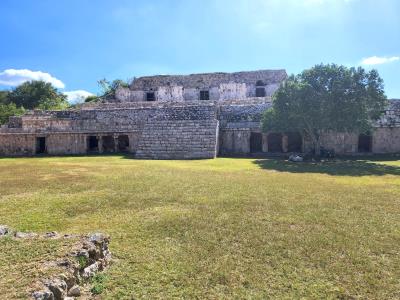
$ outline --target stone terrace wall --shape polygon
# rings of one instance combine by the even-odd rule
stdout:
[[[88,150],[87,136],[112,136],[115,140],[120,133],[129,137],[129,152],[136,153],[139,158],[212,158],[216,156],[218,122],[215,103],[209,101],[200,103],[167,105],[155,103],[151,105],[125,106],[114,105],[110,106],[100,106],[79,110],[41,112],[37,111],[18,118],[13,118],[9,126],[0,128],[0,155],[7,156],[34,155],[36,151],[36,137],[46,137],[46,154],[85,154]]]
[[[147,123],[143,131],[136,154],[136,158],[167,159],[190,159],[213,158],[217,155],[217,150],[218,122],[215,118],[214,120],[165,120]]]
[[[257,71],[238,72],[230,73],[224,73],[220,72],[214,73],[192,74],[188,75],[161,75],[140,77],[132,81],[130,88],[132,90],[144,90],[155,89],[159,87],[172,86],[181,86],[185,88],[210,87],[217,87],[221,84],[236,83],[255,84],[257,80],[262,80],[266,84],[279,84],[288,77],[285,70],[259,70]]]
[[[168,107],[155,111],[146,124],[143,129],[136,154],[136,158],[167,159],[177,159],[214,158],[217,153],[218,124],[215,105],[210,103],[205,105],[174,107],[175,108]]]
[[[253,99],[250,101],[232,101],[223,103],[219,108],[218,117],[220,123],[219,152],[222,154],[248,154],[250,151],[250,138],[251,132],[261,132],[260,125],[262,115],[265,110],[271,107],[272,103],[270,99]]]
[[[200,100],[200,91],[208,91],[209,100],[220,101],[238,99],[245,99],[257,96],[256,87],[264,89],[266,98],[272,95],[279,87],[279,86],[287,77],[286,70],[260,70],[256,71],[229,73],[212,73],[181,75],[169,75],[147,76],[134,79],[129,88],[118,88],[115,95],[115,99],[108,101],[117,102],[138,102],[147,100],[147,92],[153,93],[157,101],[191,101]]]

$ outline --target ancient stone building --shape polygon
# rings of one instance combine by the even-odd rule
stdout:
[[[248,72],[196,74],[183,76],[155,76],[136,78],[128,88],[118,88],[115,98],[101,103],[83,105],[81,108],[62,111],[32,111],[20,117],[11,117],[8,124],[0,128],[0,156],[34,155],[43,153],[53,155],[122,152],[133,153],[137,158],[174,159],[212,158],[218,155],[247,155],[253,153],[283,153],[308,151],[311,147],[310,143],[306,138],[295,132],[279,132],[261,133],[260,122],[263,111],[271,106],[271,97],[287,76],[284,70],[265,70]],[[327,133],[323,138],[323,145],[341,154],[372,153],[391,153],[400,152],[400,100],[392,100],[384,116],[377,122],[371,135],[361,135],[345,133]]]

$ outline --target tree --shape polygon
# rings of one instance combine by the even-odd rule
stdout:
[[[9,101],[8,97],[9,93],[8,91],[0,91],[0,104],[7,104]]]
[[[21,115],[25,112],[24,108],[19,108],[13,103],[6,104],[0,102],[0,125],[7,123],[10,116],[14,116]]]
[[[17,107],[23,107],[27,109],[42,109],[46,110],[55,109],[64,109],[68,107],[67,96],[58,91],[58,90],[49,83],[42,81],[30,81],[22,84],[17,87],[9,93],[8,98],[9,102],[15,103]]]
[[[115,98],[115,93],[118,87],[129,87],[129,83],[120,79],[116,79],[111,82],[105,79],[105,78],[100,80],[99,79],[98,83],[102,91],[102,95],[99,97],[109,99]]]
[[[320,156],[321,140],[321,134],[331,131],[340,132],[356,132],[365,133],[371,130],[373,122],[381,116],[387,104],[387,99],[384,93],[383,81],[376,70],[367,72],[362,68],[349,68],[332,64],[320,64],[296,76],[292,75],[284,82],[274,95],[272,107],[264,113],[262,120],[262,127],[264,132],[271,131],[297,131],[309,137],[313,144],[316,156]]]
[[[89,95],[91,96],[87,96],[84,101],[86,103],[92,102],[96,102],[100,101],[100,98],[99,97],[94,95]]]

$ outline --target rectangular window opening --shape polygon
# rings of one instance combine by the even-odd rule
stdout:
[[[200,100],[210,100],[209,93],[209,91],[205,90],[207,91],[200,91]]]
[[[146,95],[146,101],[153,101],[157,100],[155,98],[155,93],[153,92],[147,92]]]
[[[263,87],[257,87],[256,90],[256,97],[265,97],[266,95],[265,88]]]

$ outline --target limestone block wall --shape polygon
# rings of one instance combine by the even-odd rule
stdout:
[[[218,122],[215,118],[214,120],[163,120],[152,122],[146,124],[140,138],[138,148],[135,157],[139,158],[162,159],[192,159],[215,158],[217,153],[217,147]]]
[[[160,86],[148,91],[133,91],[127,88],[118,88],[116,92],[116,97],[115,102],[137,102],[146,101],[146,92],[154,92],[156,100],[161,102],[168,101],[174,102],[191,101],[196,101],[200,100],[200,92],[204,90],[209,92],[209,100],[214,101],[220,101],[242,99],[252,98],[256,97],[256,88],[255,84],[247,85],[244,83],[237,83],[232,82],[228,83],[221,83],[220,85],[213,87],[198,87],[194,88],[181,86]],[[279,84],[272,84],[264,87],[266,92],[266,97],[271,97],[274,92],[278,89]]]
[[[218,100],[222,100],[241,99],[246,99],[247,97],[247,88],[245,83],[223,83],[219,85],[219,93],[220,95]]]
[[[272,105],[270,99],[248,98],[243,100],[139,102],[107,103],[86,106],[81,109],[74,110],[42,112],[38,111],[31,112],[21,117],[11,117],[9,124],[0,128],[0,156],[19,155],[35,155],[36,149],[37,137],[46,137],[46,153],[55,155],[70,154],[83,154],[88,152],[88,136],[96,136],[99,142],[98,152],[103,153],[102,140],[104,136],[114,141],[115,147],[111,152],[118,150],[117,144],[119,135],[127,135],[129,139],[129,149],[120,150],[136,153],[137,157],[144,158],[208,158],[215,157],[217,151],[222,154],[247,154],[251,151],[260,152],[259,142],[262,113]],[[393,101],[390,108],[377,124],[372,137],[372,153],[400,153],[399,101]],[[322,137],[322,146],[332,149],[339,154],[350,154],[358,152],[358,134],[328,133]],[[302,150],[306,152],[312,149],[312,143],[303,136]],[[268,134],[262,134],[262,152],[268,152]],[[282,138],[282,151],[285,152],[286,139],[284,134]],[[175,93],[173,89],[164,92]],[[214,93],[219,93],[217,87]],[[253,142],[251,147],[250,138]]]
[[[332,149],[338,154],[350,154],[358,152],[358,135],[353,133],[337,133],[331,132],[324,134],[321,138],[321,145],[328,149]],[[306,151],[311,149],[312,145],[310,141],[306,145]]]
[[[371,153],[381,154],[386,153],[400,153],[400,127],[378,127],[373,129],[372,134],[372,144]],[[359,138],[358,134],[352,133],[337,133],[331,132],[323,135],[321,141],[322,146],[329,149],[334,149],[336,154],[354,154],[358,153],[358,144]],[[313,147],[311,142],[309,139],[305,139],[305,152],[310,151]]]
[[[209,100],[215,101],[219,101],[239,99],[244,99],[256,97],[256,88],[264,88],[266,97],[271,97],[281,84],[287,77],[286,70],[260,70],[256,71],[229,73],[212,73],[181,75],[168,75],[146,76],[138,78],[132,81],[129,88],[118,88],[116,92],[116,97],[112,102],[135,102],[146,101],[146,92],[155,92],[156,101],[195,101],[200,99],[200,93],[203,89],[209,92]]]
[[[29,134],[22,134],[18,133],[12,134],[0,134],[0,156],[29,156],[35,154],[35,147],[36,139],[35,135]]]
[[[250,136],[251,132],[250,129],[246,129],[242,128],[243,129],[236,129],[220,130],[220,136],[219,153],[223,155],[226,154],[241,154],[241,155],[250,153]]]
[[[383,127],[375,129],[372,135],[372,151],[375,153],[400,153],[400,127]]]
[[[57,133],[53,134],[48,134],[46,137],[46,149],[48,154],[53,155],[76,154],[83,154],[87,153],[87,134]]]
[[[134,102],[145,101],[145,95],[144,91],[133,91],[128,88],[118,87],[115,94],[116,99],[114,99],[118,102]]]
[[[161,86],[163,87],[159,87],[156,93],[156,98],[160,101],[184,101],[183,92],[183,87],[179,86]]]
[[[186,159],[203,158],[212,158],[216,157],[218,136],[218,123],[215,105],[213,103],[205,104],[200,103],[196,105],[187,105],[172,107],[168,106],[152,111],[147,120],[142,131],[136,153],[136,157],[141,158],[166,159],[177,159],[182,158]]]
[[[220,146],[219,151],[221,155],[230,154],[237,154],[242,155],[250,153],[250,140],[251,132],[260,132],[261,118],[264,111],[272,105],[270,99],[253,99],[249,101],[228,101],[221,104],[218,113],[218,118],[220,121]]]

